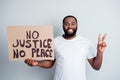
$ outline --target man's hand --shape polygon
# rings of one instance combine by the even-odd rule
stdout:
[[[31,59],[25,59],[25,63],[30,66],[37,66],[38,65],[38,61]]]
[[[105,41],[104,41],[107,35],[105,33],[103,37],[102,38],[100,34],[98,35],[98,39],[97,52],[99,53],[103,53],[106,47],[107,46]]]
[[[98,38],[97,51],[97,56],[93,58],[89,59],[88,60],[91,65],[95,70],[99,70],[101,66],[102,62],[103,55],[102,55],[106,47],[106,44],[104,40],[105,40],[106,36],[106,35],[105,33],[103,37],[99,36],[101,35],[99,33]]]

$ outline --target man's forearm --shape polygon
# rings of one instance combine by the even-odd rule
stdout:
[[[99,53],[98,51],[96,58],[95,56],[93,63],[93,68],[97,70],[99,70],[101,66],[103,58],[103,53]]]
[[[44,61],[38,61],[37,67],[38,66],[44,68],[51,68],[53,66],[54,62],[55,61],[46,60]]]

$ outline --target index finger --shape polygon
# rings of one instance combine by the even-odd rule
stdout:
[[[101,35],[99,33],[98,38],[98,43],[101,39]]]
[[[102,41],[104,41],[107,35],[108,34],[104,34],[103,38],[102,36]]]

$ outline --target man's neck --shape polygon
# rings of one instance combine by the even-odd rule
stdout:
[[[76,36],[76,35],[69,37],[65,36],[64,34],[63,37],[64,38],[68,40],[74,39]]]

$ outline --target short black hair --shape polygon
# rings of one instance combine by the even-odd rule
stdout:
[[[66,15],[63,19],[63,25],[64,23],[66,18],[71,17],[75,19],[75,20],[77,24],[77,20],[75,16],[69,15],[67,17]]]

